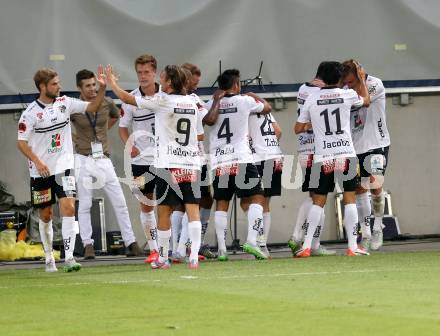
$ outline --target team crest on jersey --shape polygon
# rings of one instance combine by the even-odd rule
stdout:
[[[377,83],[376,85],[372,85],[368,87],[368,91],[370,95],[375,95],[377,92]]]
[[[36,114],[38,119],[41,121],[43,118],[43,112],[39,112]]]
[[[66,106],[65,105],[61,105],[60,107],[59,105],[59,109],[61,113],[65,113],[66,109]]]
[[[120,110],[120,116],[123,117],[124,117],[125,113],[125,112],[122,107]]]

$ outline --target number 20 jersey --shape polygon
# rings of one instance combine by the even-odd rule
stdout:
[[[348,90],[337,88],[324,88],[310,95],[306,101],[297,122],[304,123],[311,122],[315,136],[315,149],[314,162],[321,162],[337,158],[352,157],[356,156],[351,136],[350,117],[350,112],[352,107],[359,107],[363,105],[363,98],[359,96],[354,90]]]
[[[239,163],[253,163],[254,159],[249,144],[249,117],[251,113],[258,113],[263,111],[264,107],[263,103],[257,101],[252,97],[245,95],[228,95],[221,99],[220,104],[218,121],[210,128],[209,145],[209,153],[211,165],[211,169],[216,169],[217,167]],[[212,104],[211,100],[206,107],[209,110]]]

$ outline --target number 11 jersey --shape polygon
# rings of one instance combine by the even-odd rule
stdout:
[[[315,136],[315,149],[314,162],[320,162],[339,158],[356,156],[351,135],[350,118],[351,107],[359,107],[363,105],[364,101],[354,90],[348,90],[332,87],[326,87],[310,95],[306,101],[297,122],[304,123],[311,122]]]
[[[219,115],[217,122],[210,128],[209,145],[209,153],[211,164],[211,170],[221,166],[242,163],[254,163],[254,159],[252,153],[249,143],[249,132],[248,128],[249,122],[249,115],[252,113],[258,113],[262,112],[264,108],[264,104],[247,95],[226,95],[220,100]],[[206,107],[209,110],[212,104],[211,100]]]

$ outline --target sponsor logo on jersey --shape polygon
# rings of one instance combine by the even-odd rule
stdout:
[[[190,114],[194,115],[196,113],[194,109],[188,108],[182,108],[178,107],[180,108],[174,108],[174,113],[179,114]]]
[[[43,112],[39,112],[36,114],[38,119],[41,120],[43,119]]]
[[[48,153],[50,154],[60,152],[62,149],[61,141],[61,137],[60,133],[55,133],[57,134],[52,135],[51,140],[51,148],[48,149]]]
[[[344,103],[344,99],[342,98],[330,98],[326,99],[323,99],[317,100],[317,105],[325,105],[338,104],[342,104]],[[322,95],[321,97],[323,97]]]
[[[385,135],[383,130],[383,126],[382,119],[379,119],[377,124],[378,126],[378,131],[381,137],[384,138],[385,138]]]

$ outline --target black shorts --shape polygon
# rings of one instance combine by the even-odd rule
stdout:
[[[247,197],[259,194],[262,195],[264,194],[261,183],[261,179],[256,167],[252,162],[247,164],[239,164],[239,171],[238,175],[229,175],[215,176],[213,181],[214,197],[215,200],[223,200],[230,201],[235,193],[238,198]]]
[[[174,206],[186,204],[200,204],[200,172],[197,170],[197,176],[194,182],[184,182],[178,183],[174,181],[169,169],[161,168],[156,170],[157,177],[156,188],[156,200],[158,205],[165,205]]]
[[[255,163],[259,174],[262,179],[262,184],[264,191],[264,197],[280,196],[281,194],[282,165],[282,161],[280,159],[274,160],[276,159],[272,159]]]
[[[201,197],[211,197],[211,184],[210,177],[208,173],[208,169],[207,165],[203,165],[202,167],[201,174]]]
[[[334,171],[329,173],[325,173],[325,168],[322,162],[314,163],[311,169],[309,184],[309,191],[317,194],[326,195],[334,190],[336,182],[337,182],[344,192],[354,192],[360,183],[358,162],[356,158],[346,158],[347,163],[343,171]]]
[[[373,175],[385,175],[386,170],[388,162],[389,146],[382,148],[377,148],[365,153],[359,154],[357,156],[359,161],[360,169],[360,176],[364,178],[365,177],[369,177]]]
[[[142,176],[144,179],[139,187],[139,188],[143,195],[152,194],[154,191],[156,185],[157,179],[156,174],[155,176],[156,169],[151,165],[137,165],[133,164],[131,165],[132,169],[132,174],[134,178],[137,178]]]
[[[63,173],[59,174],[50,176],[46,178],[40,177],[35,178],[31,177],[30,181],[31,195],[31,203],[34,208],[44,208],[52,205],[56,203],[56,198],[60,199],[66,197],[76,197],[76,190],[75,179],[71,170],[67,170]],[[69,178],[71,183],[63,183],[63,179],[67,177]]]
[[[309,185],[311,172],[311,168],[313,163],[313,154],[300,154],[299,153],[298,158],[302,171],[303,179],[302,188],[302,192],[309,192]]]

